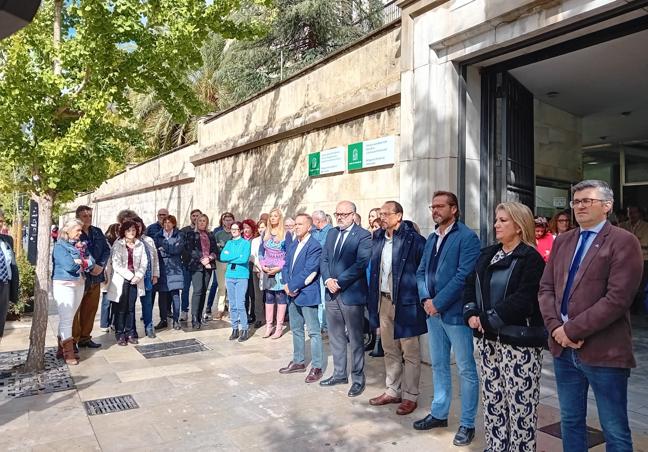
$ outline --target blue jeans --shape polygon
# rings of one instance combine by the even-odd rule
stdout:
[[[153,289],[149,290],[146,290],[144,295],[140,297],[142,308],[142,313],[145,330],[146,334],[153,329]]]
[[[247,314],[245,308],[245,299],[248,283],[248,279],[234,278],[226,278],[226,284],[229,302],[231,326],[234,330],[238,329],[243,331],[248,330]]]
[[[293,339],[293,362],[297,364],[303,364],[305,361],[305,341],[304,324],[307,327],[310,340],[312,362],[310,367],[322,369],[323,363],[323,348],[320,325],[318,318],[318,306],[297,306],[295,302],[290,301],[289,306],[289,321]]]
[[[107,297],[107,293],[103,293],[101,301],[100,322],[100,328],[109,328],[112,323],[111,303]]]
[[[454,325],[443,322],[440,315],[427,317],[428,334],[430,355],[433,372],[434,396],[431,406],[431,415],[439,419],[447,419],[449,412],[452,396],[452,384],[450,362],[450,355],[451,347],[454,352],[460,381],[461,405],[461,412],[460,425],[469,428],[474,428],[479,398],[479,382],[476,364],[473,354],[474,349],[472,332],[470,328],[464,325]]]
[[[606,452],[632,451],[633,447],[627,412],[627,387],[631,369],[621,368],[590,366],[582,363],[579,358],[577,350],[566,348],[559,358],[554,358],[554,367],[560,406],[563,450],[573,452],[588,451],[586,436],[587,396],[589,386],[591,386],[595,397],[600,421],[606,442]]]
[[[323,331],[327,331],[327,325],[325,311],[326,302],[325,297],[325,289],[324,284],[322,279],[320,277],[319,281],[320,285],[321,303],[318,307],[318,317],[322,332]]]
[[[180,289],[174,289],[174,290],[163,292],[159,292],[159,300],[160,306],[164,306],[164,310],[169,311],[172,307],[173,321],[178,323],[180,311]],[[160,319],[163,321],[166,321],[166,316]]]
[[[181,308],[183,312],[189,312],[189,296],[192,280],[192,274],[187,268],[183,266],[183,278],[184,286],[181,295]]]
[[[217,293],[218,284],[217,277],[214,276],[211,283],[207,298],[207,306],[206,311],[207,313],[211,313],[213,304]]]

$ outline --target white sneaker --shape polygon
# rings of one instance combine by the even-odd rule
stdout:
[[[109,333],[110,331],[110,327],[106,327],[108,328],[100,328],[100,331],[105,333]]]
[[[184,311],[182,311],[180,317],[180,321],[185,321],[185,323],[188,319],[188,313]]]

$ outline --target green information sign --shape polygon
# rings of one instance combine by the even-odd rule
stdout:
[[[363,168],[363,141],[358,143],[348,145],[348,170],[354,170]]]
[[[316,152],[308,155],[308,176],[316,176],[320,175],[320,152]]]

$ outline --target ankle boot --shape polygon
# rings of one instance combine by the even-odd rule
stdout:
[[[57,359],[63,359],[64,357],[63,349],[60,336],[57,336],[57,340],[58,344],[57,353],[56,355]]]
[[[238,342],[243,342],[248,340],[249,338],[248,330],[242,330],[238,338]]]
[[[78,360],[80,359],[80,354],[77,343],[73,338],[73,349],[75,358]]]
[[[231,334],[229,338],[230,341],[235,340],[239,337],[239,333],[238,329],[233,329]]]
[[[369,353],[369,356],[374,357],[384,357],[384,352],[381,341],[381,337],[377,335],[377,337],[374,349]]]
[[[267,338],[271,336],[273,332],[273,321],[275,306],[274,304],[266,304],[265,314],[266,318],[266,327],[265,332],[262,338]]]
[[[61,342],[64,357],[66,364],[71,365],[78,365],[79,363],[78,359],[75,357],[74,350],[74,341],[71,337]]]
[[[285,304],[279,304],[277,307],[277,323],[275,331],[273,335],[272,334],[272,339],[277,339],[281,337],[283,333],[283,327],[284,321],[287,305]]]

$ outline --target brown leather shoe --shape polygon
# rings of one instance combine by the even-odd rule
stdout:
[[[401,400],[402,401],[400,397],[393,397],[385,393],[384,393],[379,396],[373,398],[369,400],[370,405],[375,406],[381,406],[394,403],[401,403]]]
[[[311,369],[305,380],[306,383],[313,383],[319,380],[323,375],[322,369],[320,368],[311,368]]]
[[[294,373],[299,372],[305,372],[306,368],[305,364],[298,364],[291,361],[287,366],[280,369],[279,368],[279,373],[284,374]]]
[[[417,403],[413,401],[409,400],[403,400],[395,412],[399,415],[407,415],[413,412],[417,407]]]

